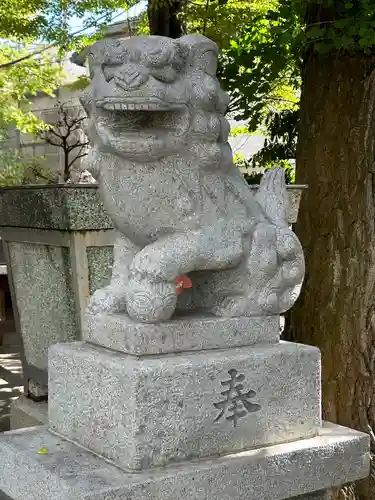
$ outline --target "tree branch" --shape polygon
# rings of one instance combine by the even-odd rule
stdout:
[[[56,43],[52,43],[41,49],[37,50],[17,59],[4,63],[0,65],[0,69],[7,68],[24,61],[29,59],[35,56],[43,53],[48,50],[52,48],[56,45]]]
[[[48,144],[58,147],[62,147],[61,144],[62,143],[58,144],[54,143],[50,138],[45,137],[44,139]]]
[[[50,133],[57,137],[58,137],[61,141],[64,137],[66,137],[61,134],[60,134],[56,131],[57,130],[51,127],[47,132],[46,130],[46,135],[48,135]]]
[[[72,165],[73,165],[75,161],[88,155],[86,154],[88,153],[85,153],[81,154],[75,157],[69,164],[69,169],[70,169]]]
[[[79,147],[82,149],[85,147],[87,147],[89,144],[89,142],[83,143],[79,141],[75,142],[77,143],[68,146],[67,150],[70,152]]]

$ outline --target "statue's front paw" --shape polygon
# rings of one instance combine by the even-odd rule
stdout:
[[[88,307],[88,312],[92,314],[98,314],[103,312],[112,313],[118,313],[126,311],[126,302],[124,292],[117,290],[110,286],[109,286],[102,289],[96,290],[90,299]]]
[[[164,281],[156,282],[152,282],[145,278],[138,278],[133,276],[128,282],[127,299],[127,311],[129,315],[133,320],[145,323],[156,323],[169,320],[173,315],[175,311],[177,301],[176,284]]]

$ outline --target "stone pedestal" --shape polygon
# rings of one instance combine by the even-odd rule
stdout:
[[[167,355],[136,357],[81,343],[52,346],[50,351],[49,418],[51,430],[111,460],[123,469],[137,470],[166,465],[171,462],[221,455],[270,444],[282,443],[317,436],[320,428],[320,354],[316,348],[288,343],[268,346],[239,348]]]
[[[177,465],[134,473],[125,472],[94,454],[52,434],[43,427],[7,433],[0,438],[0,487],[10,498],[19,500],[122,500],[130,498],[136,500],[280,500],[339,485],[366,476],[369,468],[368,440],[366,435],[337,426],[328,425],[320,431],[320,436],[287,444],[264,447],[227,456],[194,462],[190,461]],[[42,449],[48,450],[47,454],[37,454]]]
[[[118,314],[108,319],[88,317],[83,337],[89,336],[97,341],[53,345],[49,352],[49,425],[7,433],[0,437],[0,489],[10,498],[16,500],[123,500],[128,497],[135,500],[279,500],[309,495],[305,500],[325,498],[325,490],[367,476],[369,469],[369,437],[365,434],[331,424],[321,423],[320,392],[320,352],[314,347],[277,341],[278,318],[215,319],[198,317],[179,319],[160,325],[133,325],[126,316]],[[117,350],[99,345],[100,335],[94,325],[106,326],[115,324],[112,341]],[[215,348],[197,349],[201,330],[205,332],[205,347],[216,339]],[[257,342],[256,331],[265,328],[267,341]],[[177,330],[188,332],[177,343]],[[246,322],[247,331],[238,331],[240,322]],[[110,334],[102,336],[106,345],[110,341]],[[155,335],[154,342],[148,342],[153,331]],[[143,332],[138,339],[134,331]],[[238,337],[244,345],[238,348]]]

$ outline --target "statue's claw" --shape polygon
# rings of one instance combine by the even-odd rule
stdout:
[[[235,296],[231,295],[227,296],[223,295],[218,297],[213,308],[212,307],[212,312],[215,316],[224,317],[233,317],[246,316],[246,312],[248,308],[246,297],[242,296]]]
[[[126,312],[126,302],[124,292],[123,290],[117,290],[111,286],[107,286],[94,292],[90,299],[88,307],[88,312],[91,314],[96,314],[104,312],[115,313]]]
[[[129,280],[127,288],[127,311],[129,315],[133,320],[145,323],[156,323],[169,320],[173,315],[175,311],[177,300],[176,286],[175,282],[171,283],[165,281],[153,282],[147,279],[133,275]]]

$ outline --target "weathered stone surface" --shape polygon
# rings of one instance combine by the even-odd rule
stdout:
[[[93,147],[87,162],[95,178],[99,180],[101,197],[115,228],[124,234],[118,245],[111,285],[95,293],[90,304],[91,311],[125,312],[134,320],[146,323],[157,323],[171,319],[177,309],[188,309],[194,303],[216,315],[234,317],[278,314],[290,308],[298,296],[304,273],[304,259],[300,242],[288,227],[289,199],[285,186],[283,169],[270,170],[263,178],[256,196],[252,193],[233,161],[228,139],[229,127],[224,115],[230,98],[220,88],[216,75],[218,48],[212,41],[200,35],[188,35],[175,40],[157,36],[98,41],[90,49],[88,59],[92,81],[82,102],[90,118],[87,131]],[[192,281],[192,287],[185,301],[177,300],[176,280],[187,273]]]
[[[111,245],[106,246],[88,247],[87,250],[87,257],[89,276],[89,290],[91,296],[96,290],[108,285],[110,281],[113,263],[113,246]]]
[[[321,490],[315,492],[304,495],[300,495],[296,497],[292,497],[294,498],[291,500],[330,500],[332,499],[332,495],[330,490]]]
[[[88,225],[85,231],[56,231],[52,223],[50,230],[30,227],[20,228],[14,227],[0,228],[0,233],[5,246],[10,285],[12,296],[12,304],[18,335],[23,339],[24,361],[23,371],[26,379],[31,379],[43,385],[47,384],[47,369],[48,363],[47,354],[49,345],[60,342],[70,342],[81,338],[81,321],[91,293],[109,282],[112,269],[113,255],[113,230],[98,231],[90,230],[88,217],[79,219],[82,224],[86,219]],[[34,222],[38,221],[43,225],[47,220],[38,219],[42,214],[36,210]],[[29,384],[29,391],[38,397],[38,393]],[[90,210],[90,206],[81,205],[81,211]],[[84,202],[84,198],[77,197],[79,202]],[[14,206],[15,214],[20,207]],[[53,188],[45,188],[49,192]]]
[[[56,246],[17,242],[10,242],[9,248],[12,276],[16,296],[15,304],[18,310],[23,345],[26,359],[28,363],[43,370],[47,370],[48,361],[47,357],[49,345],[56,343],[73,341],[77,339],[78,329],[74,296],[71,257],[68,249]]]
[[[0,488],[13,500],[120,500],[127,498],[138,500],[280,500],[336,486],[365,477],[369,474],[369,437],[362,433],[329,424],[323,428],[320,436],[287,444],[272,446],[219,458],[133,474],[126,473],[85,450],[55,436],[42,428],[7,433],[0,436]],[[45,456],[37,453],[42,447],[49,451]]]
[[[21,186],[6,188],[1,188],[0,205],[0,227],[17,227],[41,229],[72,230],[92,230],[111,229],[113,226],[103,207],[96,185],[68,185],[44,186]]]
[[[283,342],[281,344],[223,350],[216,350],[168,355],[136,357],[83,343],[76,343],[51,346],[49,353],[49,421],[52,430],[111,460],[124,469],[137,470],[197,457],[219,455],[254,447],[311,437],[317,434],[321,421],[320,394],[320,354],[318,349],[308,346]]]
[[[236,347],[246,346],[261,343],[277,343],[280,338],[280,320],[279,316],[228,318],[209,317],[195,314],[167,322],[151,325],[133,321],[125,314],[114,314],[103,313],[94,315],[87,314],[85,326],[83,333],[83,340],[122,352],[138,355],[168,353],[186,351]]]
[[[63,184],[65,185],[23,186],[1,188],[0,205],[0,227],[19,227],[41,229],[74,230],[90,230],[113,229],[112,222],[106,213],[98,192],[98,185],[81,185]],[[289,202],[288,220],[290,224],[296,223],[300,199],[304,186],[293,185],[287,187]],[[260,186],[252,185],[248,187],[255,193]]]

